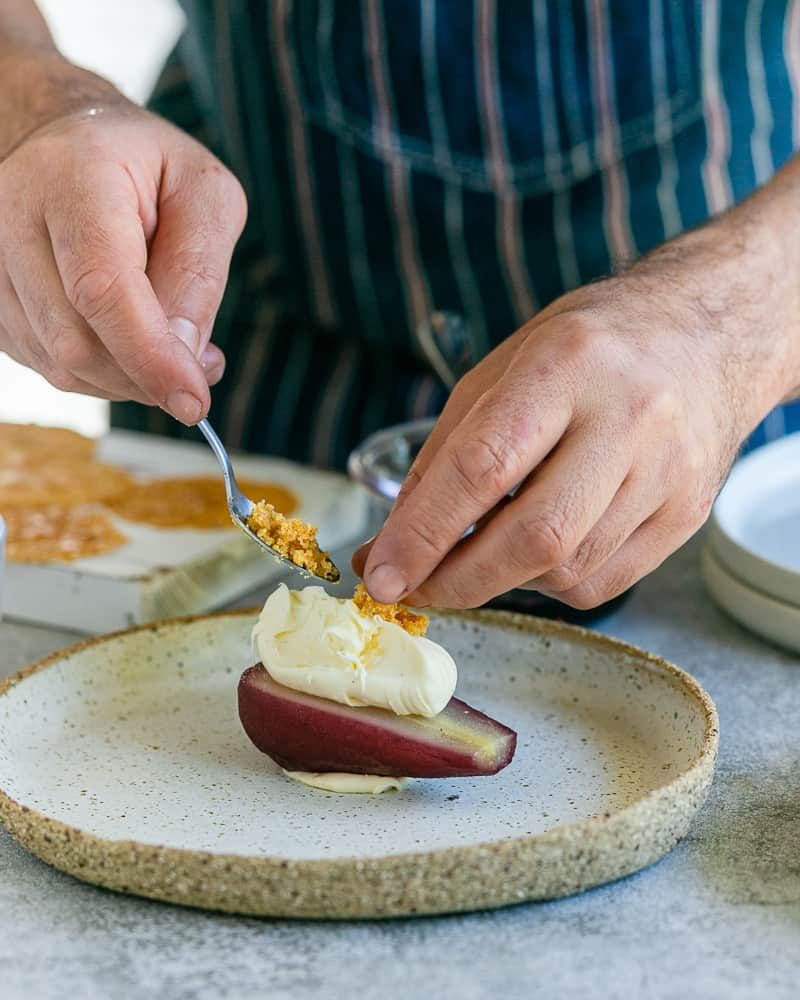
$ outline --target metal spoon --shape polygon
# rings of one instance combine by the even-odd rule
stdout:
[[[340,578],[340,571],[331,563],[332,569],[329,575],[322,577],[298,565],[271,547],[254,533],[247,524],[248,519],[255,509],[255,504],[241,492],[236,480],[230,459],[224,446],[207,420],[203,419],[196,425],[206,438],[222,469],[225,486],[228,508],[234,524],[267,552],[282,563],[306,577],[331,582],[338,582]]]

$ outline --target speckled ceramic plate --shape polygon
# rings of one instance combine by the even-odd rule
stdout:
[[[86,642],[46,659],[7,681],[0,691],[0,818],[22,844],[44,860],[91,883],[173,902],[249,914],[306,917],[372,917],[469,910],[570,894],[631,873],[664,856],[683,836],[710,788],[717,748],[717,716],[712,702],[692,678],[666,662],[602,636],[567,626],[498,613],[435,616],[431,634],[452,650],[460,668],[459,695],[519,731],[515,761],[495,778],[414,781],[402,792],[373,797],[334,795],[294,784],[248,742],[237,720],[235,683],[251,659],[249,637],[253,613],[237,613],[147,626]]]

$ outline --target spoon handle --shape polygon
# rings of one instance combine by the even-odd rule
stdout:
[[[340,578],[339,571],[328,557],[330,572],[323,576],[317,574],[296,563],[286,555],[277,551],[253,531],[248,523],[248,519],[255,509],[254,503],[242,493],[236,481],[231,462],[226,449],[207,420],[203,419],[196,425],[209,444],[217,459],[222,470],[228,507],[235,524],[242,530],[257,544],[282,563],[307,578],[313,578],[336,583]]]
[[[218,436],[211,426],[208,420],[204,418],[196,425],[208,442],[220,465],[223,475],[228,504],[232,511],[241,518],[246,518],[252,510],[252,503],[242,493],[237,484],[230,459],[226,450]]]

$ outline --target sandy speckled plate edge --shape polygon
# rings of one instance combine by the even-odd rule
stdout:
[[[0,788],[0,821],[25,849],[50,865],[93,885],[177,904],[253,916],[352,919],[463,912],[566,896],[629,875],[659,860],[684,837],[696,812],[704,803],[712,781],[718,751],[719,727],[716,706],[696,679],[668,661],[619,640],[574,626],[502,611],[451,612],[469,620],[569,639],[607,652],[632,656],[637,669],[656,669],[672,676],[700,704],[706,720],[700,754],[681,775],[618,812],[541,833],[463,847],[369,858],[300,861],[204,852],[96,837],[22,805]],[[250,608],[164,620],[87,639],[50,654],[0,682],[0,698],[26,678],[79,651],[135,632],[152,631],[214,618],[251,616],[258,610]]]

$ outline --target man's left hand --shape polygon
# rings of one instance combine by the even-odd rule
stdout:
[[[514,587],[530,587],[580,609],[610,601],[652,570],[701,527],[742,441],[770,409],[800,383],[797,342],[797,280],[782,255],[786,250],[771,231],[769,213],[756,198],[724,217],[659,249],[620,275],[579,289],[554,302],[461,379],[412,469],[384,529],[353,558],[375,599],[460,608],[475,607]]]

